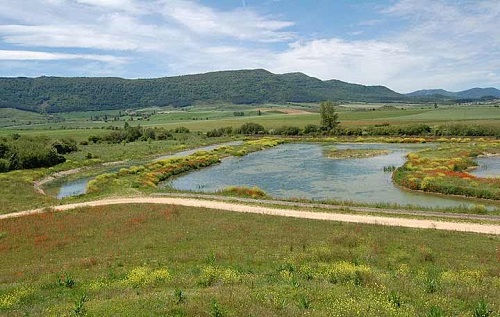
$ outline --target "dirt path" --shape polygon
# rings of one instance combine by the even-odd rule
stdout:
[[[136,197],[132,198],[124,198],[108,199],[86,202],[51,207],[54,210],[61,211],[88,206],[97,206],[121,204],[147,203],[177,205],[192,207],[199,207],[238,212],[279,216],[309,219],[380,225],[443,230],[454,231],[459,231],[500,235],[500,225],[490,225],[470,223],[463,223],[428,220],[423,220],[374,216],[331,213],[314,212],[246,205],[242,204],[200,199],[172,197]],[[0,215],[0,220],[10,218],[18,217],[45,212],[51,209],[38,209],[34,210]]]

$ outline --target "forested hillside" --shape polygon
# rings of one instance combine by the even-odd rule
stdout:
[[[28,78],[0,78],[0,107],[8,107],[39,112],[59,112],[137,108],[155,106],[169,106],[182,107],[198,102],[229,102],[237,104],[245,104],[275,102],[315,102],[324,100],[381,102],[404,101],[406,97],[382,86],[366,86],[348,83],[336,80],[323,81],[300,73],[277,75],[264,70],[238,70],[152,79],[90,78],[72,78],[50,77]]]
[[[437,89],[419,90],[405,95],[412,97],[428,97],[432,98],[441,97],[449,97],[455,99],[477,99],[490,97],[491,98],[500,98],[500,90],[492,87],[487,88],[474,88],[462,91],[456,92],[452,92],[445,90],[441,89]]]

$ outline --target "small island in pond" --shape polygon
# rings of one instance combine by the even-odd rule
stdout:
[[[377,149],[338,149],[334,148],[327,151],[327,157],[334,159],[343,159],[362,158],[366,158],[389,154],[389,150]]]

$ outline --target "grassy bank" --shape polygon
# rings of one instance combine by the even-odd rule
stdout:
[[[476,177],[467,171],[477,165],[472,158],[486,154],[500,154],[500,143],[497,142],[479,143],[458,144],[452,144],[432,149],[432,148],[409,154],[407,157],[407,162],[393,173],[393,179],[395,183],[403,187],[413,190],[419,190],[436,193],[465,196],[477,198],[500,200],[500,178],[486,178]]]
[[[493,236],[325,222],[226,212],[203,209],[153,205],[124,205],[80,209],[69,212],[51,213],[0,221],[0,314],[7,316],[101,316],[105,315],[136,316],[297,316],[306,314],[313,316],[472,316],[485,305],[494,315],[500,311],[499,238]]]

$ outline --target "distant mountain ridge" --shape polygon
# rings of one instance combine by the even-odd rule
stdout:
[[[500,98],[500,90],[492,87],[486,88],[474,88],[462,91],[456,92],[451,92],[446,90],[440,89],[436,89],[420,90],[410,93],[406,94],[406,96],[413,97],[423,97],[442,96],[449,97],[455,99],[478,99],[486,97],[491,97]]]
[[[485,95],[500,97],[500,91],[494,88],[476,88],[456,93],[440,90],[423,90],[404,95],[383,86],[367,86],[349,83],[338,80],[322,80],[300,73],[275,74],[263,69],[222,71],[199,74],[147,79],[127,79],[112,77],[76,77],[0,78],[0,108],[13,108],[30,111],[54,113],[61,112],[99,110],[117,110],[161,106],[182,107],[198,103],[217,103],[252,104],[298,102],[316,102],[327,100],[346,102],[427,102],[431,100],[448,100],[470,98],[480,98]]]
[[[249,70],[221,71],[201,74],[149,79],[95,78],[74,77],[0,78],[0,107],[8,107],[41,112],[55,112],[122,109],[169,105],[181,107],[200,102],[208,103],[227,102],[238,104],[255,104],[271,102],[316,102],[324,100],[368,102],[389,102],[404,101],[409,98],[382,86],[367,86],[348,83],[338,80],[329,80],[325,81],[299,73],[275,74],[263,69]]]

